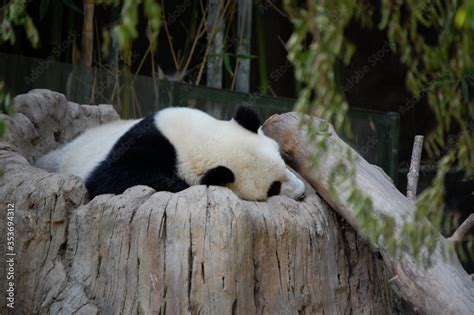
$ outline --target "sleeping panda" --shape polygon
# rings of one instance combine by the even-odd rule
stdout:
[[[91,199],[100,194],[120,194],[130,187],[137,185],[147,185],[158,191],[178,192],[192,185],[212,185],[228,187],[242,199],[260,201],[279,194],[298,199],[303,196],[305,188],[304,183],[288,170],[279,152],[278,144],[272,139],[264,135],[260,128],[260,119],[254,111],[247,107],[240,107],[231,121],[218,120],[197,109],[175,107],[161,110],[143,119],[117,121],[88,130],[65,146],[44,156],[36,164],[41,168],[55,160],[56,171],[77,175],[83,179]]]

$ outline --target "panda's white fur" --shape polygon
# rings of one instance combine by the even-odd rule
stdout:
[[[64,147],[62,161],[59,165],[59,172],[73,174],[86,179],[97,165],[104,160],[118,139],[140,120],[119,120],[97,127],[86,130],[83,134]]]
[[[228,168],[233,174],[233,181],[224,184],[240,197],[249,200],[265,200],[270,186],[276,181],[281,182],[280,193],[296,199],[304,193],[304,183],[294,176],[287,168],[279,153],[278,144],[272,139],[264,135],[260,128],[257,133],[247,129],[234,119],[227,121],[218,120],[199,110],[187,108],[174,108],[163,109],[153,115],[153,126],[173,145],[176,155],[176,175],[188,185],[199,185],[207,171],[220,166]],[[130,132],[132,128],[143,120],[137,120],[118,121],[88,130],[83,134],[62,148],[49,154],[43,159],[38,161],[38,165],[45,164],[44,159],[53,159],[57,161],[59,172],[74,174],[87,181],[97,170],[98,166],[113,155],[117,142]],[[133,136],[125,147],[135,145]],[[135,162],[140,164],[140,159]]]
[[[186,108],[170,108],[158,112],[156,118],[157,126],[176,148],[178,156],[178,175],[191,185],[197,185],[204,171],[219,165],[224,165],[233,171],[235,175],[235,182],[227,185],[242,198],[253,200],[264,200],[269,186],[273,181],[278,180],[282,182],[282,189],[288,197],[297,198],[304,190],[304,184],[289,171],[279,153],[278,144],[272,139],[264,135],[262,131],[254,133],[242,127],[234,120],[226,121],[218,120],[199,110]]]

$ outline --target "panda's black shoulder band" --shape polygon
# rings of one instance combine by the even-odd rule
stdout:
[[[245,106],[240,106],[237,110],[235,115],[233,119],[243,127],[255,133],[257,133],[259,127],[260,127],[261,123],[260,119],[258,115],[254,110],[249,107]]]

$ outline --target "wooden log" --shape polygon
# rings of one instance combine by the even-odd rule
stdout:
[[[395,221],[397,238],[402,239],[401,228],[405,221],[412,222],[414,213],[414,204],[397,190],[394,184],[341,140],[330,125],[329,130],[329,136],[327,140],[327,154],[320,156],[316,170],[311,167],[310,160],[317,149],[313,142],[309,140],[308,129],[319,130],[323,121],[317,118],[302,116],[296,113],[288,113],[270,117],[264,125],[263,129],[265,133],[277,141],[286,161],[309,182],[312,187],[342,216],[360,233],[363,229],[354,207],[348,200],[349,196],[348,190],[337,186],[333,187],[335,194],[330,193],[330,173],[336,167],[341,167],[341,159],[345,168],[355,168],[355,182],[358,188],[368,194],[372,200],[374,214],[380,217],[390,215]],[[386,245],[382,241],[373,245],[380,250],[386,264],[393,274],[390,283],[397,294],[411,305],[414,311],[429,314],[472,314],[474,307],[474,284],[462,267],[456,255],[446,250],[449,242],[440,234],[437,247],[432,255],[432,266],[424,267],[408,254],[404,253],[398,258],[390,255]],[[349,149],[355,157],[352,163],[348,162],[345,153]],[[325,135],[316,132],[316,140]],[[448,253],[446,259],[442,255],[443,250]]]
[[[448,240],[452,242],[459,242],[465,240],[466,235],[467,235],[474,226],[474,214],[470,214],[468,218],[463,222]]]

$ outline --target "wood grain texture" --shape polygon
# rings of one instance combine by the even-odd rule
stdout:
[[[355,179],[357,187],[370,196],[372,201],[375,216],[389,215],[395,219],[396,225],[396,237],[401,239],[401,228],[404,223],[413,221],[414,211],[414,204],[397,190],[393,183],[376,168],[365,160],[340,139],[332,127],[329,128],[330,135],[327,141],[328,152],[319,159],[317,168],[317,176],[309,162],[317,148],[309,139],[306,125],[302,124],[302,120],[317,130],[322,122],[319,118],[298,115],[297,112],[271,116],[264,125],[264,132],[278,142],[285,159],[332,207],[336,211],[354,227],[356,231],[362,232],[362,224],[356,215],[356,211],[353,206],[348,200],[350,190],[340,186],[334,186],[335,194],[329,193],[331,170],[342,165],[338,164],[343,160],[343,168],[355,168],[356,174]],[[377,247],[381,252],[385,262],[393,276],[390,283],[397,294],[411,305],[412,310],[427,314],[472,314],[474,307],[474,283],[463,269],[456,255],[450,252],[445,259],[442,254],[442,248],[447,249],[448,241],[440,235],[438,245],[432,256],[433,263],[431,267],[426,268],[416,263],[414,258],[407,254],[402,254],[401,258],[392,257],[387,250],[384,243],[380,241]],[[355,158],[352,164],[346,159],[346,150],[351,150]],[[316,134],[316,138],[321,137],[321,134]]]
[[[382,261],[342,218],[333,211],[318,195],[309,192],[303,203],[277,195],[266,202],[250,202],[241,200],[227,188],[195,186],[179,193],[157,192],[146,186],[136,186],[119,195],[101,195],[89,202],[83,182],[75,176],[49,173],[32,166],[31,162],[42,153],[68,140],[89,125],[117,119],[107,106],[96,108],[67,103],[63,95],[46,91],[37,91],[15,98],[17,113],[11,117],[6,117],[8,124],[16,124],[9,136],[0,143],[0,164],[5,173],[0,180],[0,197],[2,201],[15,203],[16,227],[16,295],[15,314],[299,314],[387,314],[397,311],[397,300],[387,284],[389,278]],[[5,300],[5,281],[0,281],[0,299]],[[0,278],[5,278],[5,267],[2,259]],[[0,313],[7,314],[8,310],[1,304]],[[0,235],[5,235],[5,225],[1,224]],[[4,250],[4,240],[2,236],[0,246]],[[49,135],[60,132],[60,138]]]

